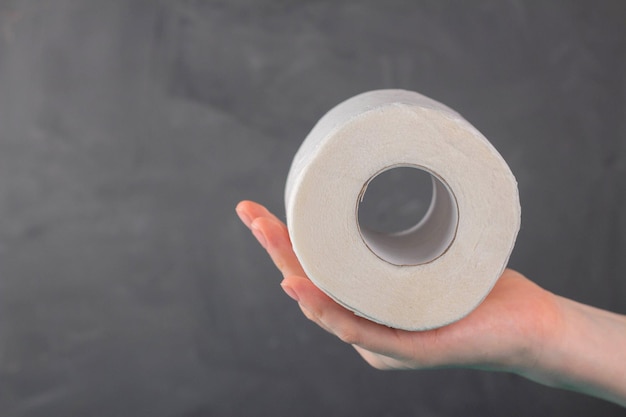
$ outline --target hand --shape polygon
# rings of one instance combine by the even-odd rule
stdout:
[[[557,337],[561,319],[559,306],[555,296],[536,285],[520,274],[510,269],[505,271],[483,303],[466,317],[454,323],[441,328],[420,332],[399,330],[380,325],[356,315],[338,304],[315,286],[307,277],[292,249],[287,228],[284,223],[262,206],[254,202],[244,201],[237,206],[237,213],[267,251],[284,278],[281,285],[286,293],[298,303],[305,316],[353,347],[372,366],[379,369],[411,369],[450,366],[460,366],[494,370],[521,371],[532,368],[537,359],[540,346],[548,339]]]

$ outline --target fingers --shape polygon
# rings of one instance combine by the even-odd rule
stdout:
[[[281,285],[290,296],[298,302],[305,316],[346,343],[351,344],[364,359],[372,366],[378,369],[403,369],[430,368],[444,364],[448,353],[446,347],[438,340],[441,329],[425,331],[408,331],[390,328],[356,315],[333,300],[318,288],[308,279],[296,276],[287,276]]]
[[[251,228],[252,223],[255,219],[263,217],[264,218],[270,218],[276,220],[287,232],[287,229],[283,222],[276,216],[263,206],[257,203],[252,201],[244,200],[239,203],[236,207],[236,211],[243,223],[249,228]]]
[[[265,241],[263,245],[267,251],[275,265],[280,270],[284,277],[294,275],[307,276],[303,269],[293,250],[288,234],[282,223],[273,218],[263,217],[259,217],[252,222],[251,228],[257,239]],[[261,237],[257,236],[259,233]]]
[[[259,242],[267,251],[276,266],[285,278],[281,285],[286,293],[298,303],[304,315],[324,329],[333,334],[343,341],[354,346],[367,362],[378,369],[406,368],[406,359],[411,358],[415,351],[415,333],[390,328],[373,322],[358,316],[337,303],[318,288],[308,279],[293,250],[287,228],[284,223],[262,206],[250,201],[244,201],[238,204],[236,210],[241,219],[251,230]]]
[[[306,276],[293,250],[287,229],[283,222],[261,205],[250,201],[243,201],[237,205],[236,211],[241,219],[250,229],[259,242],[267,251],[276,266],[284,276],[297,275],[302,276]]]
[[[315,286],[310,280],[297,276],[287,276],[281,285],[291,297],[298,301],[305,315],[310,319],[346,343],[357,346],[370,351],[385,354],[395,354],[402,348],[396,344],[400,342],[397,332],[403,332],[373,322],[358,316],[337,303]]]

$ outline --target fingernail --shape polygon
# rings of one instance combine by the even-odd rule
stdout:
[[[280,283],[281,286],[287,295],[297,302],[299,302],[299,297],[292,287],[289,286],[283,283]]]
[[[249,228],[250,228],[251,224],[251,220],[249,216],[241,211],[236,209],[236,212],[242,222]]]
[[[267,242],[266,238],[263,233],[258,227],[257,225],[253,224],[251,228],[251,231],[263,248],[266,248],[267,244]]]

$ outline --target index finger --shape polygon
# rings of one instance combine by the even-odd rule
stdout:
[[[258,217],[252,222],[251,227],[253,231],[259,232],[263,235],[265,242],[265,248],[276,266],[285,277],[294,275],[306,278],[306,274],[301,265],[293,249],[286,226],[281,222],[271,217]]]

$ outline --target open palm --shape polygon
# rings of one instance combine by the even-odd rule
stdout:
[[[281,284],[286,293],[296,300],[305,315],[321,327],[353,346],[369,364],[379,369],[410,369],[446,366],[461,366],[485,369],[513,371],[527,367],[535,361],[535,341],[556,336],[554,330],[559,327],[559,310],[554,296],[515,271],[506,269],[491,292],[480,306],[463,319],[441,328],[425,331],[407,331],[390,328],[357,316],[334,301],[314,285],[307,277],[293,251],[286,225],[264,207],[251,201],[243,201],[237,207],[237,213],[267,251],[284,278]]]

